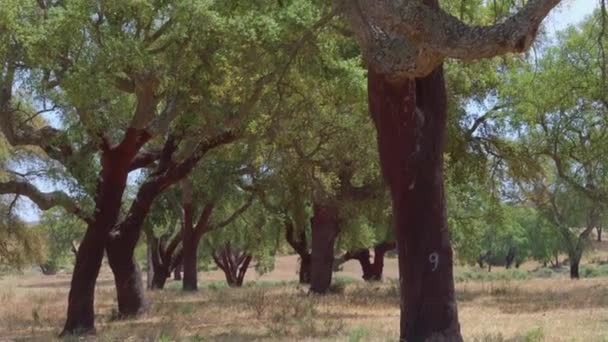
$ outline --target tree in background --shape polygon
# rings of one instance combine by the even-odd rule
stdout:
[[[74,258],[77,254],[78,248],[77,244],[87,226],[78,218],[71,215],[60,209],[53,209],[43,213],[42,219],[37,228],[42,230],[41,234],[45,234],[48,252],[48,254],[44,261],[40,266],[44,274],[54,274],[59,268],[63,267],[72,266]]]
[[[538,208],[559,234],[569,257],[572,278],[578,278],[578,265],[589,235],[593,229],[601,229],[602,218],[608,198],[608,185],[605,171],[608,165],[607,152],[606,114],[608,109],[606,98],[606,81],[602,71],[606,64],[605,49],[606,37],[602,35],[600,26],[594,24],[602,14],[598,12],[578,27],[572,27],[558,34],[557,46],[546,49],[537,63],[525,65],[512,71],[510,76],[500,89],[502,100],[508,108],[508,115],[514,142],[534,160],[527,168],[516,165],[511,166],[516,179],[522,179],[522,191]],[[518,90],[523,88],[534,88],[534,95]]]

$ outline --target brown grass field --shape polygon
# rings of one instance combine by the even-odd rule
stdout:
[[[322,297],[307,295],[307,289],[296,284],[296,257],[278,257],[275,271],[259,277],[252,268],[246,277],[249,282],[241,289],[225,288],[219,271],[200,273],[200,290],[196,293],[181,293],[179,282],[170,282],[166,290],[147,293],[151,307],[141,318],[119,321],[113,319],[116,304],[111,276],[106,268],[102,271],[96,292],[97,334],[82,340],[115,341],[394,341],[398,338],[399,306],[398,301],[396,260],[387,258],[384,283],[366,284],[359,281],[360,271],[356,263],[350,262],[337,274],[338,282],[332,294]],[[483,281],[460,281],[457,287],[460,320],[465,341],[608,341],[608,276],[572,281],[563,274],[546,279]],[[70,274],[63,273],[47,277],[31,270],[24,275],[0,278],[0,341],[49,341],[57,336],[64,320]],[[593,260],[608,259],[592,252]],[[505,272],[497,267],[491,272]]]

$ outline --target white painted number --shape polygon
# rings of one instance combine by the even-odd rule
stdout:
[[[432,265],[432,270],[433,272],[436,271],[439,265],[439,256],[437,252],[434,252],[429,255],[429,261]]]

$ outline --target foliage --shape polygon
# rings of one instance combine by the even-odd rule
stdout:
[[[0,203],[0,274],[10,271],[21,270],[23,267],[41,263],[45,259],[46,249],[44,240],[40,233],[39,229],[34,225],[28,224],[22,221],[12,213],[8,212],[8,207],[1,202]]]
[[[51,268],[57,269],[61,267],[71,266],[74,256],[74,248],[77,248],[79,240],[85,229],[85,223],[73,216],[66,213],[62,210],[58,209],[53,209],[43,213],[41,221],[38,228],[42,230],[46,236],[46,241],[48,252],[44,262],[45,265]]]

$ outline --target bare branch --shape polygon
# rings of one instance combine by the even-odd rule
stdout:
[[[0,182],[0,194],[16,194],[26,196],[42,210],[47,210],[56,207],[62,207],[68,212],[76,215],[88,223],[90,218],[84,213],[76,202],[69,196],[65,193],[61,191],[48,192],[46,193],[41,191],[29,182],[21,181],[9,181],[5,182]]]
[[[215,225],[216,228],[221,228],[231,223],[239,216],[243,213],[251,206],[253,202],[254,197],[253,195],[248,198],[248,200],[243,205],[232,213],[229,217]]]

